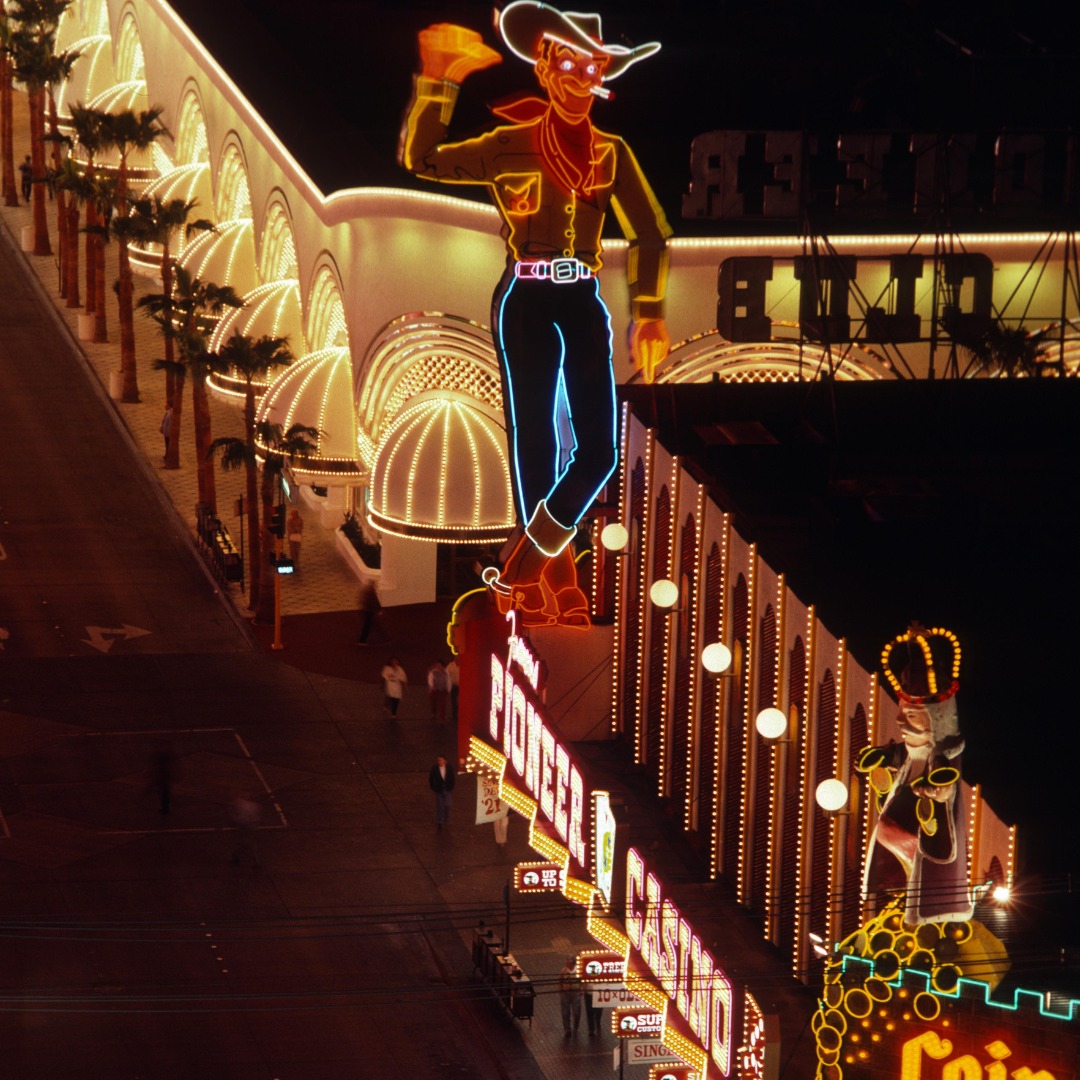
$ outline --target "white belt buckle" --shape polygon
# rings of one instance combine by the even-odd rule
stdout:
[[[573,282],[578,280],[579,274],[579,261],[575,258],[557,258],[550,261],[550,267],[551,281],[558,283]]]

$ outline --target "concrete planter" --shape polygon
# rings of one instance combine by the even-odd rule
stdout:
[[[381,579],[381,569],[369,568],[339,526],[335,531],[335,539],[338,547],[350,568],[359,580],[373,580],[378,585]]]
[[[95,316],[92,314],[79,314],[77,317],[77,330],[79,341],[91,341],[94,335],[95,321]]]
[[[118,400],[122,397],[123,376],[121,371],[109,371],[109,394],[112,399]]]
[[[34,229],[33,225],[24,225],[21,229],[21,248],[24,253],[32,253],[34,248]]]

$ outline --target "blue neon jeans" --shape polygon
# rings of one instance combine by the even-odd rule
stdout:
[[[545,500],[549,514],[567,528],[575,526],[609,479],[617,463],[617,419],[610,319],[595,277],[567,283],[515,278],[511,264],[493,296],[492,326],[502,374],[504,406],[515,502],[523,524],[528,521],[540,500]]]

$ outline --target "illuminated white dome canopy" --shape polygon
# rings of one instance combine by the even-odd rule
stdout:
[[[62,123],[70,118],[72,105],[91,101],[117,83],[117,77],[112,59],[112,44],[110,34],[104,32],[70,41],[62,40],[58,33],[57,51],[70,50],[79,52],[79,59],[73,66],[69,78],[62,83],[56,96],[58,115]],[[74,20],[66,20],[66,25],[75,26]]]
[[[500,414],[465,395],[433,390],[417,396],[400,411],[380,442],[375,458],[368,515],[372,525],[384,532],[426,540],[492,542],[508,537],[515,520],[510,481],[506,435]]]
[[[207,283],[230,286],[243,297],[259,285],[256,267],[253,224],[250,219],[242,218],[220,222],[213,232],[203,232],[193,235],[185,246],[178,261],[193,277]]]
[[[159,198],[164,205],[176,199],[195,204],[189,215],[189,221],[208,220],[213,204],[209,163],[196,163],[175,167],[150,183],[142,190],[142,197],[148,199]],[[142,245],[132,242],[129,249],[132,263],[138,271],[158,276],[161,257],[161,244]],[[176,260],[185,244],[184,230],[177,229],[171,241],[171,255]],[[193,231],[192,238],[199,234]]]
[[[289,346],[294,355],[304,353],[303,324],[300,302],[299,283],[294,280],[283,280],[259,286],[244,296],[244,307],[235,309],[226,309],[211,336],[209,347],[212,352],[218,352],[235,333],[256,338],[265,336],[288,339]],[[242,404],[244,396],[244,382],[231,370],[224,374],[213,373],[207,380],[209,387],[216,393],[231,402]],[[256,379],[253,384],[257,395],[263,393],[268,385],[268,379]],[[269,381],[279,377],[281,369],[271,373]]]
[[[318,452],[307,463],[292,466],[294,474],[303,479],[356,478],[360,471],[356,463],[356,424],[353,400],[351,357],[348,348],[331,348],[312,353],[294,362],[277,377],[262,397],[257,410],[257,420],[279,424],[284,432],[297,423],[318,429]]]

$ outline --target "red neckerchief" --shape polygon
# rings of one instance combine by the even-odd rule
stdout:
[[[590,195],[595,186],[594,168],[597,156],[595,152],[596,134],[588,116],[576,125],[564,122],[546,100],[532,95],[527,95],[491,106],[493,113],[497,116],[515,123],[527,123],[540,118],[540,149],[548,174],[568,192]]]

